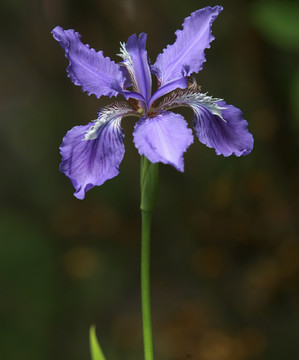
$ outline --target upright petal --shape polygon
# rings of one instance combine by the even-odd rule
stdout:
[[[107,180],[116,176],[119,172],[118,168],[123,158],[124,152],[124,143],[123,145],[124,135],[120,123],[123,116],[128,115],[133,112],[130,107],[113,105],[104,109],[100,114],[98,120],[83,126],[77,126],[68,131],[60,147],[60,152],[62,156],[62,161],[60,165],[60,169],[65,175],[69,177],[76,190],[74,194],[78,199],[83,199],[87,191],[93,187],[101,185]]]
[[[127,69],[129,73],[133,87],[134,87],[136,92],[140,93],[147,102],[151,95],[151,88],[152,84],[150,68],[149,67],[146,48],[146,33],[141,33],[137,39],[136,34],[130,36],[125,46],[123,43],[121,47],[121,53],[118,55],[123,58],[124,62],[123,62]]]
[[[205,49],[210,47],[210,42],[214,40],[211,30],[211,25],[223,8],[219,5],[214,7],[206,7],[194,12],[184,20],[183,26],[183,30],[176,31],[176,36],[177,38],[174,44],[170,45],[160,54],[159,54],[155,63],[152,67],[152,72],[156,74],[161,85],[162,86],[181,77],[185,77],[198,72],[203,68],[203,63],[206,61],[204,51]]]
[[[135,145],[138,150],[140,155],[144,155],[146,157],[153,163],[160,162],[174,166],[178,170],[184,172],[184,165],[183,154],[191,144],[193,140],[192,130],[188,128],[188,126],[182,115],[169,112],[161,112],[153,117],[143,117],[135,126],[133,135]]]
[[[87,91],[88,95],[93,94],[98,98],[103,95],[112,96],[117,96],[125,83],[125,77],[119,66],[111,60],[103,55],[102,51],[97,52],[88,45],[83,44],[80,39],[81,37],[79,33],[72,30],[64,30],[60,27],[56,26],[52,31],[54,39],[57,40],[65,52],[65,56],[69,59],[69,65],[67,69],[68,76],[74,84],[82,87],[83,91]]]

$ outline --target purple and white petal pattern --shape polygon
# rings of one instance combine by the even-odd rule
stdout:
[[[178,170],[182,172],[184,171],[184,165],[183,154],[191,144],[193,140],[192,130],[188,128],[188,125],[182,115],[169,112],[161,112],[152,117],[143,117],[136,123],[133,134],[135,145],[140,155],[144,155],[146,157],[153,163],[160,162],[174,166]]]
[[[119,55],[123,58],[123,62],[127,69],[131,78],[131,82],[136,91],[141,94],[144,98],[146,102],[150,99],[151,93],[152,82],[150,68],[148,62],[146,47],[146,37],[147,37],[145,33],[141,33],[137,39],[136,34],[130,36],[125,46],[123,43],[121,46],[121,51]]]
[[[78,199],[83,199],[87,191],[93,187],[101,185],[107,180],[116,176],[119,172],[118,168],[123,158],[125,151],[123,142],[124,140],[124,134],[120,124],[122,117],[131,113],[132,109],[127,106],[123,108],[116,109],[112,106],[104,109],[101,113],[98,120],[83,126],[76,126],[67,132],[60,147],[60,152],[62,156],[62,161],[60,165],[60,171],[70,178],[76,190],[74,194]]]
[[[210,148],[214,148],[217,155],[221,154],[227,157],[233,154],[237,156],[247,155],[252,151],[254,142],[253,136],[248,130],[248,124],[246,120],[244,120],[242,113],[239,109],[222,101],[217,103],[219,107],[224,108],[221,110],[223,120],[218,116],[210,112],[207,108],[199,106],[194,108],[195,116],[193,124],[196,134],[201,142]]]
[[[227,105],[222,99],[213,98],[204,93],[199,92],[195,81],[190,87],[184,90],[178,89],[167,96],[163,100],[160,104],[158,109],[170,109],[182,106],[189,106],[194,112],[195,116],[193,123],[196,134],[200,141],[207,146],[215,149],[217,155],[229,156],[233,154],[237,156],[246,155],[250,153],[253,147],[253,136],[249,133],[247,121],[243,119],[242,111],[231,105]]]
[[[183,25],[183,30],[177,30],[175,34],[177,38],[174,44],[170,45],[160,54],[159,54],[155,63],[152,67],[152,71],[158,78],[160,85],[162,86],[181,77],[185,77],[198,72],[203,68],[203,63],[206,61],[204,51],[205,49],[210,47],[210,42],[214,40],[211,30],[211,26],[213,22],[222,10],[222,6],[217,6],[213,7],[206,7],[192,13],[189,17],[185,18]]]
[[[200,92],[200,88],[197,84],[195,79],[192,79],[192,83],[188,85],[188,89],[177,89],[166,96],[159,104],[156,108],[158,110],[165,110],[172,109],[177,107],[186,106],[190,107],[196,112],[199,108],[203,107],[210,111],[214,115],[216,115],[223,119],[222,116],[222,109],[225,109],[217,104],[222,101],[224,99],[214,98],[209,96],[205,93]]]
[[[57,40],[65,52],[65,56],[69,59],[69,65],[67,69],[68,76],[74,84],[82,87],[83,91],[87,91],[88,95],[93,94],[99,98],[104,95],[110,96],[117,96],[123,87],[125,82],[125,77],[119,66],[107,57],[104,56],[102,51],[97,52],[88,46],[83,44],[80,39],[81,37],[79,33],[72,30],[64,30],[58,26],[52,30],[53,38]]]

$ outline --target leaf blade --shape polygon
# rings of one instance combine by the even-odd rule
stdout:
[[[90,346],[91,356],[92,360],[106,360],[106,359],[103,353],[96,336],[95,326],[94,325],[90,327],[89,337],[90,339]]]

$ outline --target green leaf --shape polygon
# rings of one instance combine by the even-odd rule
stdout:
[[[102,351],[97,339],[95,330],[95,326],[91,326],[90,329],[90,347],[92,360],[106,360],[106,359]]]
[[[251,19],[253,23],[257,28],[264,38],[275,46],[285,50],[299,50],[299,2],[288,0],[284,1],[270,0],[261,0],[253,3],[251,7]]]

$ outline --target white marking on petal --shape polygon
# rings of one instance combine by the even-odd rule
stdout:
[[[124,43],[120,43],[120,53],[116,55],[120,57],[123,59],[123,62],[119,64],[125,66],[129,74],[129,77],[134,91],[139,92],[135,77],[133,64],[132,59],[130,55],[126,49],[126,44]]]
[[[132,64],[131,56],[129,54],[126,49],[125,43],[124,42],[122,43],[121,41],[120,46],[120,53],[116,55],[120,57],[125,61],[127,61],[131,63]]]
[[[221,107],[216,103],[224,100],[220,98],[214,98],[210,96],[207,95],[207,93],[198,93],[194,98],[190,97],[190,99],[187,99],[194,111],[198,113],[198,107],[199,106],[201,106],[205,108],[213,114],[218,116],[225,122],[227,121],[223,119],[222,112],[221,110],[226,109],[226,107]],[[193,100],[194,102],[195,100],[198,104],[199,105],[197,106],[192,105]]]
[[[121,119],[125,116],[132,115],[136,115],[138,114],[131,106],[124,102],[116,102],[112,104],[105,107],[101,109],[98,115],[98,119],[94,120],[94,125],[91,126],[86,132],[83,140],[93,140],[97,138],[99,133],[99,129],[105,124],[113,120],[113,126],[119,126]]]
[[[226,122],[222,115],[222,110],[227,108],[225,107],[220,107],[217,103],[224,100],[219,98],[214,98],[206,94],[208,93],[201,93],[194,79],[194,83],[186,89],[178,89],[174,91],[164,98],[157,108],[163,110],[168,110],[176,107],[183,106],[187,106],[191,107],[196,114],[200,114],[200,108],[202,107],[206,109],[211,113],[218,116],[225,122]]]

